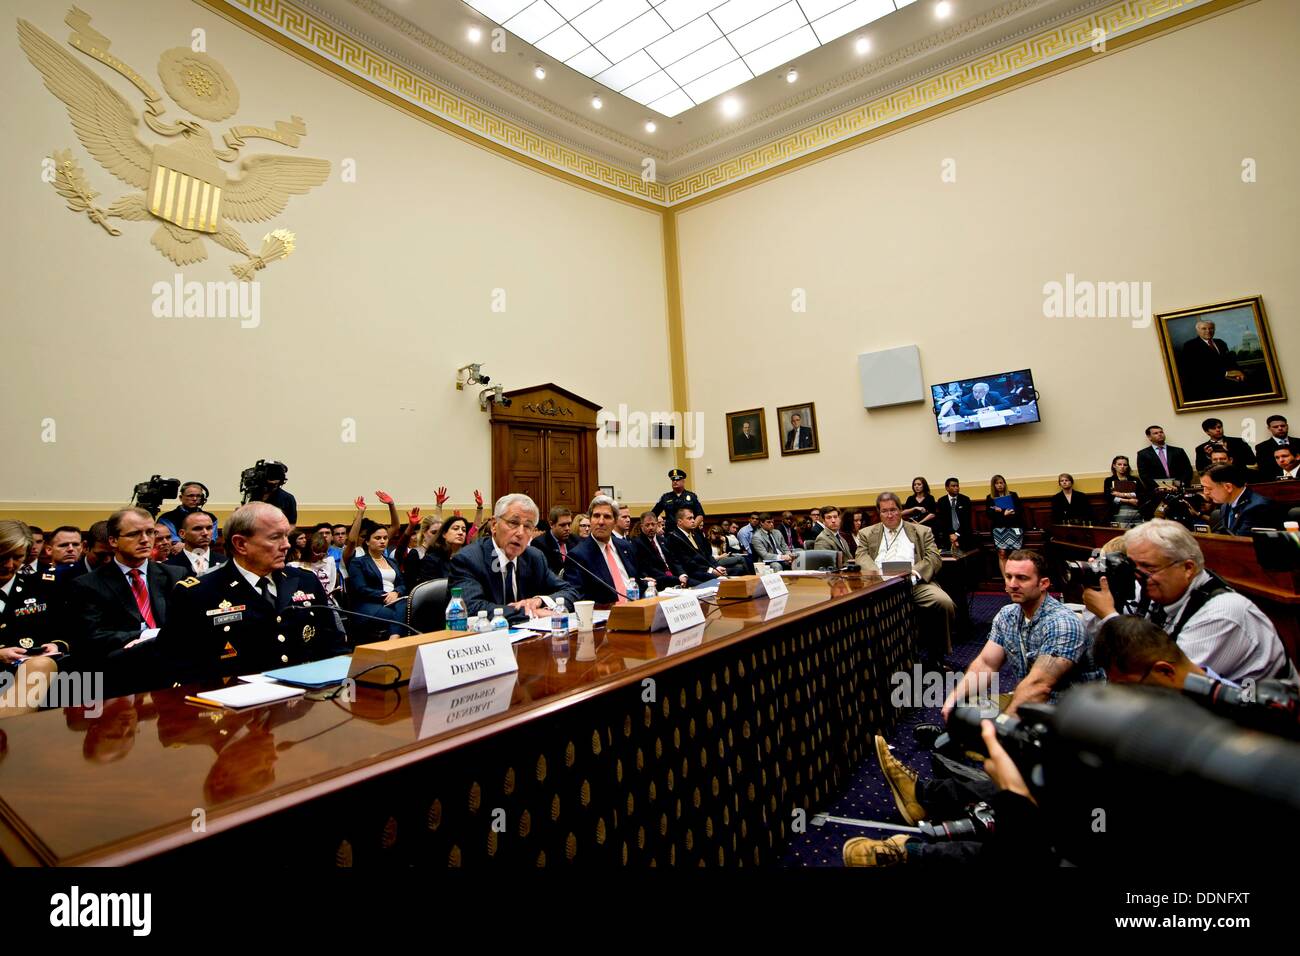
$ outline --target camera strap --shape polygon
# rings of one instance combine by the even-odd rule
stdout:
[[[1176,641],[1179,634],[1186,623],[1211,599],[1225,593],[1235,593],[1231,587],[1213,573],[1206,571],[1210,579],[1193,590],[1183,611],[1173,629],[1170,633],[1170,637]]]

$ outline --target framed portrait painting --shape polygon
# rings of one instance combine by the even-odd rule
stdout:
[[[777,413],[782,455],[792,455],[818,452],[820,448],[815,415],[815,405],[811,403],[779,407]]]
[[[1158,314],[1155,319],[1175,410],[1179,412],[1230,406],[1274,402],[1285,399],[1285,390],[1271,340],[1261,295],[1199,307]]]
[[[764,408],[727,413],[726,421],[729,455],[731,461],[738,461],[764,459],[768,457],[766,437]]]

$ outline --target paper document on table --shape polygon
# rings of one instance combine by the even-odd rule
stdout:
[[[550,633],[553,627],[551,617],[546,617],[527,620],[517,625],[520,629],[525,629],[529,631]],[[593,625],[599,625],[605,623],[610,615],[610,610],[594,610],[593,615]],[[576,620],[576,614],[571,613],[569,629],[570,633],[577,631]]]

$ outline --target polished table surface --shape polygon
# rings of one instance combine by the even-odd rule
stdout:
[[[0,720],[0,850],[13,864],[123,863],[150,857],[193,841],[199,819],[209,835],[275,813],[277,809],[343,788],[562,710],[590,698],[641,683],[668,668],[870,593],[903,586],[903,580],[854,573],[787,578],[789,596],[706,605],[706,623],[679,634],[596,631],[585,640],[571,634],[566,661],[546,634],[516,643],[519,673],[433,695],[420,692],[358,689],[355,702],[302,698],[241,712],[199,708],[184,701],[192,686],[114,699],[93,719],[73,707]]]

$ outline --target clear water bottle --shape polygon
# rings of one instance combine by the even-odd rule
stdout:
[[[627,598],[628,601],[635,601],[640,599],[640,589],[637,580],[633,578],[628,579]]]
[[[557,638],[562,637],[567,642],[569,628],[568,625],[568,616],[564,599],[556,599],[556,608],[551,618],[552,630],[552,635]]]
[[[650,598],[657,597],[657,589],[655,581],[653,579],[649,579],[646,586],[645,595],[646,598]]]
[[[473,624],[472,630],[476,633],[484,633],[491,629],[491,625],[488,619],[486,610],[480,610]]]
[[[454,631],[467,631],[467,612],[463,597],[462,587],[454,587],[451,591],[451,596],[445,614],[446,629]]]
[[[494,631],[500,631],[504,632],[509,630],[509,624],[505,617],[503,608],[495,608],[493,617],[491,621],[491,629]]]

